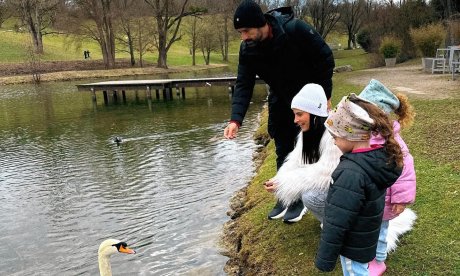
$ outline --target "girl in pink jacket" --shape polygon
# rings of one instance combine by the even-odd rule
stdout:
[[[391,187],[387,189],[383,219],[378,244],[376,257],[373,261],[369,263],[369,271],[371,276],[378,275],[382,275],[386,269],[385,261],[387,256],[387,237],[389,221],[396,217],[404,211],[406,205],[411,204],[415,201],[416,187],[416,177],[413,158],[406,144],[400,135],[400,129],[411,125],[415,114],[406,96],[401,94],[395,95],[381,83],[379,81],[372,79],[359,96],[376,104],[389,115],[393,112],[398,119],[393,122],[394,134],[396,140],[399,144],[403,153],[404,159],[404,167],[401,175],[395,183]],[[384,144],[385,140],[378,135],[371,138],[371,144]]]

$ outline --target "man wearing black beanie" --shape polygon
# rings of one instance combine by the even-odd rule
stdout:
[[[252,97],[256,74],[270,86],[268,132],[275,142],[277,158],[277,168],[279,169],[283,163],[285,158],[294,148],[295,139],[300,130],[294,122],[294,116],[290,107],[292,99],[306,83],[316,83],[322,86],[326,94],[329,106],[332,89],[332,77],[335,64],[332,52],[321,36],[309,25],[303,21],[295,18],[291,7],[284,7],[272,10],[264,14],[258,4],[251,0],[243,0],[235,11],[234,18],[234,27],[240,33],[242,41],[240,46],[238,72],[234,93],[232,99],[232,113],[230,122],[224,131],[224,136],[229,139],[235,138],[242,123]],[[282,218],[285,223],[299,222],[306,210],[301,200],[285,209],[279,201],[267,217],[271,219]]]

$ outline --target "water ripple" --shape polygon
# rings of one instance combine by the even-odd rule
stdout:
[[[125,241],[138,252],[129,256],[113,256],[113,271],[118,275],[221,275],[226,258],[220,254],[216,244],[221,225],[227,220],[226,213],[229,197],[239,188],[244,186],[253,173],[252,155],[257,146],[253,144],[251,127],[257,122],[257,112],[251,108],[237,140],[222,140],[221,132],[229,114],[221,111],[229,109],[228,96],[192,100],[169,103],[159,103],[154,113],[126,107],[107,107],[94,113],[82,106],[91,106],[90,99],[69,89],[68,84],[58,89],[47,85],[23,92],[0,91],[0,103],[5,109],[5,119],[0,122],[0,198],[2,203],[0,221],[0,275],[96,275],[98,271],[96,254],[99,243],[111,236]],[[78,104],[62,108],[69,99]],[[123,137],[119,146],[113,140],[115,136]],[[31,105],[41,109],[30,110]]]

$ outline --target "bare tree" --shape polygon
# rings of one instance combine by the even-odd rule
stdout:
[[[340,18],[340,14],[338,10],[337,0],[311,0],[308,4],[309,13],[313,22],[313,25],[320,35],[325,39],[329,33],[336,25]]]
[[[307,6],[307,0],[286,0],[284,6],[291,6],[293,10],[296,17],[299,18],[304,19],[307,15],[308,11]]]
[[[448,34],[446,39],[446,43],[451,45],[457,43],[459,38],[456,39],[456,30],[460,24],[460,0],[433,0],[429,2],[433,7],[440,15],[444,19],[446,24],[449,27],[447,28]]]
[[[106,68],[114,68],[115,64],[115,39],[116,31],[113,22],[116,15],[112,6],[115,0],[76,0],[72,1],[68,1],[68,5],[67,9],[69,14],[66,21],[62,23],[59,27],[64,28],[70,33],[77,35],[79,40],[75,43],[81,43],[82,37],[94,40],[99,44],[103,58],[104,63]]]
[[[356,41],[355,37],[358,32],[362,26],[364,22],[364,18],[365,6],[366,5],[365,0],[345,0],[340,6],[339,10],[341,15],[340,20],[344,25],[347,31],[348,37],[347,49],[356,48]]]
[[[192,66],[196,66],[196,51],[198,42],[198,38],[197,38],[200,27],[199,25],[201,24],[202,18],[197,16],[194,16],[190,18],[190,24],[188,32],[190,37],[190,53],[192,56]]]
[[[210,65],[210,55],[212,51],[219,49],[219,43],[218,39],[217,30],[214,24],[215,19],[212,17],[206,17],[207,21],[202,24],[199,33],[199,45],[203,55],[204,60],[206,65]]]
[[[229,14],[222,14],[222,16],[217,18],[216,19],[216,28],[218,29],[216,34],[219,44],[220,51],[222,56],[222,60],[226,62],[230,59],[228,59],[229,53],[229,46],[231,34],[228,28],[232,28],[232,20]]]
[[[135,38],[135,49],[138,53],[139,57],[139,63],[140,67],[144,67],[143,57],[146,52],[154,52],[155,44],[155,38],[157,31],[154,27],[153,21],[148,18],[137,18],[135,21],[135,26],[137,31],[137,35]]]
[[[10,9],[8,8],[7,4],[4,0],[0,0],[0,28],[1,28],[4,22],[9,18],[10,18],[12,14]]]
[[[135,7],[137,2],[134,0],[119,0],[114,3],[116,8],[118,12],[118,16],[114,19],[114,23],[118,25],[120,31],[115,37],[116,41],[120,43],[122,47],[116,50],[123,52],[128,52],[130,56],[130,62],[131,66],[135,66],[134,41],[134,32],[133,28],[136,11]],[[128,47],[126,51],[124,46]]]
[[[182,38],[182,36],[179,32],[180,26],[184,17],[196,14],[196,11],[187,12],[186,9],[189,0],[167,0],[144,0],[152,9],[157,24],[158,36],[156,40],[156,46],[158,50],[158,59],[157,66],[161,68],[167,68],[167,54],[172,44]]]
[[[201,26],[203,18],[201,15],[208,12],[208,10],[199,6],[194,6],[190,7],[190,12],[194,12],[195,13],[190,16],[188,33],[190,37],[190,53],[192,56],[192,65],[195,66],[196,64],[196,53],[198,42],[198,31],[203,28],[201,28]]]
[[[32,79],[35,85],[36,84],[40,84],[41,80],[42,67],[40,55],[35,52],[34,47],[32,41],[28,41],[30,42],[24,44],[23,47],[25,50],[25,54],[24,58],[28,66],[30,71],[32,74]]]
[[[43,36],[51,32],[44,31],[52,25],[55,18],[58,5],[61,1],[57,0],[7,0],[5,1],[11,8],[21,19],[23,23],[27,28],[31,37],[35,53],[42,54],[43,52]]]
[[[240,1],[230,0],[225,1],[220,1],[213,6],[212,13],[217,15],[219,15],[215,17],[215,24],[218,29],[217,33],[220,46],[220,49],[223,61],[228,61],[230,39],[235,36],[236,32],[233,31],[233,15],[236,8]]]
[[[151,26],[141,26],[139,23],[143,21],[147,22],[141,19],[147,15],[146,8],[146,4],[137,0],[115,0],[113,8],[116,12],[116,18],[114,18],[114,22],[116,25],[118,32],[116,36],[116,39],[118,43],[117,47],[117,51],[129,53],[131,66],[135,66],[135,57],[136,41],[138,37],[143,31],[136,29],[139,27],[147,29],[151,29]]]

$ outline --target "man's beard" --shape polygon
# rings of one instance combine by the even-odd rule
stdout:
[[[260,44],[260,41],[256,40],[249,40],[251,41],[246,41],[246,44],[247,46],[253,48],[251,47],[255,47]]]
[[[247,46],[250,47],[255,47],[261,44],[262,40],[262,33],[259,31],[258,30],[257,36],[253,39],[245,41]]]

